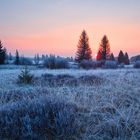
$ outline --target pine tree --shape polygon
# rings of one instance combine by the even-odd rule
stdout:
[[[20,63],[19,55],[18,50],[16,50],[15,63],[17,65],[21,64]]]
[[[102,60],[102,54],[100,50],[99,50],[97,54],[96,60],[98,61]]]
[[[110,56],[110,60],[115,61],[115,58],[113,53],[111,53]]]
[[[23,69],[18,77],[18,83],[23,84],[31,84],[33,81],[34,75],[30,74],[30,72],[28,68],[27,67],[26,65],[24,69]]]
[[[79,42],[77,46],[78,50],[77,51],[75,60],[78,62],[81,62],[83,60],[91,60],[92,58],[92,53],[91,49],[89,45],[89,39],[85,30],[84,30],[81,35],[80,38]]]
[[[98,55],[100,59],[98,60],[108,60],[110,57],[110,44],[108,39],[106,35],[104,35],[101,41],[99,48],[98,54],[97,57]]]
[[[124,56],[125,58],[124,64],[125,63],[127,65],[131,64],[130,63],[129,57],[127,51]]]
[[[35,54],[34,61],[37,66],[38,65],[40,60],[39,54],[37,54],[36,56]]]
[[[125,61],[125,57],[123,52],[122,49],[119,53],[118,58],[118,63],[121,64],[123,63],[123,65]]]
[[[3,47],[1,40],[0,42],[0,64],[4,64],[6,59],[6,49],[4,48]]]

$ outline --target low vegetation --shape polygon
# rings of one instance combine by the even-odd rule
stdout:
[[[50,55],[50,56],[45,58],[44,62],[44,66],[47,68],[52,69],[63,69],[68,68],[68,62],[65,58],[59,57],[55,57],[54,55]]]
[[[40,99],[21,101],[15,102],[11,107],[11,104],[8,104],[0,108],[0,117],[1,115],[0,124],[0,131],[1,129],[0,138],[2,139],[6,138],[7,139],[13,139],[11,140],[20,139],[44,139],[48,140],[59,139],[68,139],[70,140],[76,135],[78,128],[76,121],[76,108],[77,107],[72,104],[67,104],[63,101],[58,101],[54,99],[45,98],[40,98]]]
[[[104,67],[104,68],[109,69],[114,69],[118,68],[117,62],[115,61],[106,61]]]
[[[140,61],[136,61],[134,64],[134,68],[140,68]]]
[[[114,57],[114,55],[111,51],[110,44],[108,37],[104,35],[100,43],[96,59],[95,61],[92,57],[92,51],[89,44],[89,39],[86,31],[84,30],[81,34],[77,47],[77,50],[75,58],[65,58],[53,55],[42,55],[42,58],[37,53],[34,58],[28,58],[20,56],[17,49],[14,57],[11,53],[8,55],[6,50],[0,40],[0,119],[0,139],[3,140],[77,140],[140,140],[140,70],[135,68],[140,68],[140,62],[138,61],[138,57],[131,63],[127,52],[120,51],[118,57]]]
[[[1,77],[0,86],[0,139],[6,139],[10,140],[21,139],[54,140],[104,140],[102,139],[109,140],[125,140],[123,139],[132,140],[132,139],[139,140],[140,138],[140,120],[139,122],[140,114],[140,88],[139,84],[140,78],[139,73],[139,69],[131,69],[101,70],[52,70],[42,70],[36,69],[32,70],[28,67],[29,71],[34,75],[34,84],[17,84],[16,80],[21,71],[13,69],[7,70],[1,70],[0,77]]]
[[[17,82],[20,84],[29,84],[33,83],[34,77],[30,72],[28,68],[27,69],[27,65],[21,72],[18,76],[18,78]]]

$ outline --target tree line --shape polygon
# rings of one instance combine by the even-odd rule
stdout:
[[[7,51],[5,47],[3,47],[3,45],[1,41],[0,42],[0,65],[7,63],[7,59],[8,60],[12,61],[13,59],[14,58],[14,61],[13,63],[16,65],[23,64],[24,63],[26,58],[23,57],[25,56],[19,56],[19,54],[18,50],[16,50],[15,57],[11,56],[13,55],[11,53],[7,54]],[[30,60],[26,60],[26,62],[28,61]]]
[[[75,60],[79,63],[83,61],[84,60],[92,60],[92,51],[89,44],[89,38],[85,30],[81,33],[80,38],[77,46],[77,50]],[[107,36],[105,35],[104,35],[100,43],[96,58],[97,61],[105,61],[107,60],[116,61],[116,60],[113,53],[111,53],[110,44]],[[129,57],[127,52],[126,51],[125,55],[121,49],[117,58],[117,62],[120,64],[124,64],[129,65],[130,63]]]
[[[96,58],[97,61],[100,61],[105,62],[106,60],[117,61],[119,65],[120,64],[124,64],[129,65],[130,63],[129,57],[127,52],[125,53],[121,50],[117,58],[115,58],[113,53],[111,52],[110,45],[108,38],[106,35],[104,35],[100,43]],[[86,31],[84,30],[83,30],[80,36],[79,42],[78,42],[76,55],[75,60],[76,62],[80,63],[84,60],[92,60],[92,51],[89,44],[89,38]],[[7,54],[6,48],[4,48],[2,43],[0,40],[0,64],[4,64],[7,58],[7,56],[9,60],[12,60],[13,57],[10,52],[8,56]],[[22,63],[25,63],[25,61],[28,63],[32,63],[28,61],[30,60],[24,60],[27,58],[21,57],[20,58],[19,53],[17,49],[15,55],[14,60],[14,64],[18,65]],[[36,54],[34,58],[34,62],[37,66],[39,63],[40,59],[39,54]],[[43,55],[42,54],[42,59],[45,58],[47,58]]]

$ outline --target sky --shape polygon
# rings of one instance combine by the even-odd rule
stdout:
[[[0,0],[0,39],[3,44],[3,46],[7,48],[8,52],[12,52],[14,55],[16,48],[21,55],[28,56],[33,56],[37,53],[42,54],[54,54],[64,56],[74,56],[77,49],[78,40],[82,30],[86,30],[89,37],[89,41],[94,57],[98,50],[99,44],[102,38],[106,33],[110,42],[111,50],[117,57],[120,50],[127,51],[130,56],[140,54],[140,0]]]

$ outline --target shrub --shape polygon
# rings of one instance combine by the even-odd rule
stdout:
[[[4,106],[0,109],[0,117],[1,115],[0,122],[0,131],[1,129],[0,135],[0,139],[9,139],[13,140],[18,139],[43,139],[47,138],[47,140],[55,140],[53,139],[62,140],[71,140],[77,132],[78,124],[77,126],[76,119],[76,111],[77,107],[75,105],[67,103],[67,104],[62,101],[61,102],[58,100],[50,98],[50,100],[48,97],[46,98],[43,97],[43,99],[41,98],[37,100],[23,101],[18,102],[11,104]]]
[[[136,61],[134,64],[134,68],[140,68],[140,61]]]
[[[52,87],[60,87],[67,86],[71,87],[69,86],[73,87],[81,85],[101,85],[106,79],[100,77],[95,75],[86,75],[78,77],[72,76],[73,75],[64,74],[54,75],[48,74],[44,74],[40,77],[42,77],[41,85],[49,85],[50,87],[54,86]]]
[[[32,65],[32,60],[31,59],[22,57],[20,60],[20,64],[23,65]]]
[[[107,61],[106,60],[105,65],[104,67],[108,69],[115,69],[119,66],[117,66],[117,62],[115,61]]]
[[[67,86],[76,86],[78,83],[78,79],[76,77],[66,74],[53,75],[51,74],[44,74],[40,77],[42,77],[42,81],[41,81],[44,86],[45,84],[48,85],[52,87],[53,85],[53,87],[57,87],[60,86],[58,87],[66,85]]]
[[[104,79],[99,77],[95,75],[84,75],[86,76],[82,76],[77,79],[80,81],[78,83],[82,82],[80,83],[83,83],[92,85],[95,84],[100,84],[100,86],[102,82],[103,84]]]
[[[48,56],[44,62],[44,66],[50,69],[59,69],[68,68],[68,62],[65,58],[57,57],[56,57],[52,55],[51,54],[49,58]]]
[[[103,60],[99,60],[101,61],[96,61],[96,65],[98,68],[102,68],[105,64],[105,61]]]
[[[23,84],[31,84],[33,81],[34,76],[31,74],[30,73],[30,72],[26,66],[25,69],[21,71],[21,72],[18,77],[18,83]]]
[[[118,68],[124,68],[125,67],[124,63],[122,63],[118,65]]]
[[[96,68],[97,65],[96,62],[95,62],[91,60],[84,60],[80,62],[79,66],[84,69],[92,69]]]
[[[50,55],[50,57],[47,57],[44,61],[44,66],[50,69],[55,69],[55,56]]]
[[[55,78],[54,77],[54,75],[52,74],[44,73],[46,74],[42,74],[41,77],[46,80],[49,79]]]
[[[68,68],[68,61],[66,59],[62,58],[57,58],[55,61],[55,65],[56,69],[59,69]]]

